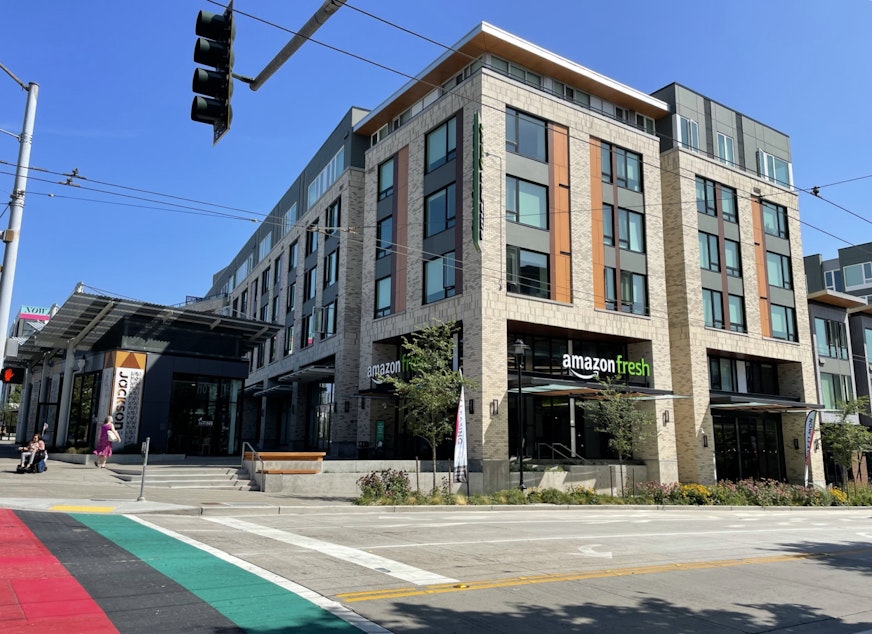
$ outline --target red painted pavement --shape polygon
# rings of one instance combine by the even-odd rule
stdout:
[[[84,633],[95,634],[117,634],[118,631],[97,604],[60,562],[45,547],[12,511],[0,508],[0,630],[5,634],[29,633],[64,634]]]

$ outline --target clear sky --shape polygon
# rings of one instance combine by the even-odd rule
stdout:
[[[332,48],[308,42],[257,93],[236,82],[232,128],[214,148],[210,127],[190,120],[195,17],[200,9],[220,13],[223,8],[207,0],[156,0],[138,3],[114,0],[8,0],[0,5],[0,61],[25,82],[40,84],[31,166],[27,193],[12,306],[13,318],[20,306],[62,304],[81,280],[89,290],[171,305],[208,292],[213,274],[225,266],[272,208],[351,105],[373,109],[445,50],[438,45],[368,17],[352,6],[449,46],[483,20],[646,93],[676,81],[791,136],[794,183],[803,190],[819,185],[822,199],[800,192],[804,253],[836,257],[838,248],[872,241],[869,192],[872,188],[872,126],[869,122],[872,0],[731,0],[727,2],[660,0],[531,2],[524,0],[349,0],[314,37]],[[235,8],[260,19],[237,16],[234,72],[254,77],[292,36],[285,29],[297,30],[321,4],[322,0],[236,0]],[[27,95],[5,74],[0,72],[0,130],[20,133]],[[0,210],[11,192],[19,145],[13,137],[0,133]],[[85,178],[72,187],[60,184],[74,168]],[[8,211],[0,217],[0,228],[8,227]]]

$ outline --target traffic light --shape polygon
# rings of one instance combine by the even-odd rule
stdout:
[[[195,68],[192,84],[193,93],[197,93],[192,102],[191,117],[193,121],[209,124],[213,126],[213,146],[229,128],[232,117],[230,101],[233,89],[232,72],[234,57],[232,46],[235,33],[231,0],[222,15],[200,10],[196,21],[195,32],[199,37],[195,44],[193,59],[197,63],[211,68]]]
[[[23,384],[25,373],[25,368],[15,367],[4,367],[0,373],[0,381],[9,384]]]

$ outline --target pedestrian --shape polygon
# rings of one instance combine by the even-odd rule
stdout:
[[[44,443],[38,434],[34,434],[32,440],[25,446],[19,447],[20,457],[20,462],[18,468],[17,467],[18,472],[23,472],[28,469],[33,465],[39,451],[45,452],[45,445]]]
[[[99,435],[96,448],[93,453],[98,457],[94,465],[99,468],[105,468],[108,460],[112,453],[112,448],[113,442],[117,442],[121,440],[114,426],[111,414],[105,418],[103,423],[100,428]]]

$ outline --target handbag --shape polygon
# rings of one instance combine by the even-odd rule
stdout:
[[[108,430],[108,437],[109,441],[114,443],[122,441],[121,440],[121,439],[117,432],[113,429]]]

